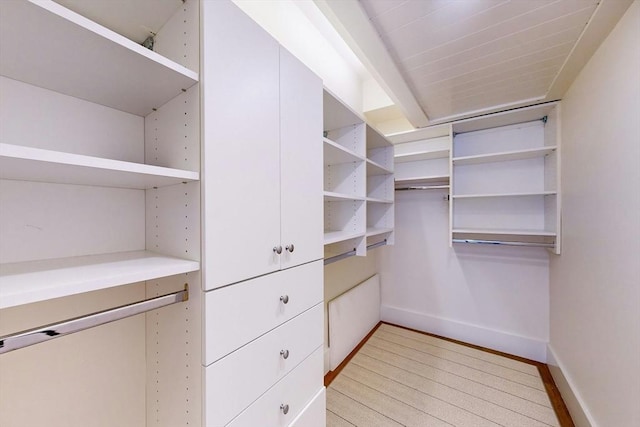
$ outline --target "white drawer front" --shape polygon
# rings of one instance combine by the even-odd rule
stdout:
[[[314,350],[323,344],[323,317],[324,313],[322,304],[318,304],[314,307],[211,365],[206,368],[206,380],[205,397],[207,417],[215,426],[221,426],[226,424],[278,381],[310,355]],[[287,353],[281,356],[282,351]]]
[[[204,361],[207,366],[245,344],[322,301],[323,297],[323,263],[322,260],[274,273],[220,289],[210,291],[205,294],[205,347]]]
[[[289,426],[290,427],[326,427],[326,389],[323,387],[322,389]]]
[[[321,345],[303,362],[244,411],[227,426],[232,427],[286,427],[300,414],[307,404],[323,386],[323,349]],[[288,410],[287,414],[280,408],[288,404]],[[215,426],[207,423],[207,427]]]

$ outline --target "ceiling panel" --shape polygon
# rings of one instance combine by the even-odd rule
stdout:
[[[432,121],[504,105],[511,105],[544,98],[597,6],[598,0],[410,0],[404,1],[360,0],[362,8],[423,109]]]

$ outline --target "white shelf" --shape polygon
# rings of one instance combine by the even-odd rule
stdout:
[[[199,262],[169,257],[146,251],[131,252],[16,263],[0,265],[0,309],[107,288],[191,272],[199,270]]]
[[[369,197],[366,198],[367,202],[379,203],[386,204],[390,204],[394,203],[394,201],[389,199],[384,199]]]
[[[512,193],[496,193],[478,194],[456,195],[452,195],[451,197],[456,199],[473,198],[478,198],[501,197],[518,197],[541,196],[555,195],[558,193],[555,191],[544,191],[542,192],[534,192]]]
[[[41,0],[36,3],[29,1],[0,1],[0,74],[10,78],[141,116],[145,116],[196,83],[198,79],[198,74],[50,0]]]
[[[379,131],[369,124],[366,124],[366,133],[367,149],[386,147],[392,147],[393,144]]]
[[[351,239],[363,237],[365,234],[362,232],[340,231],[325,231],[324,236],[324,245],[327,245],[349,240]]]
[[[465,234],[506,235],[519,236],[556,236],[556,232],[546,231],[544,230],[516,229],[457,229],[453,228],[452,233]]]
[[[393,232],[394,228],[384,228],[368,227],[366,231],[366,236],[369,237],[375,236],[388,233]]]
[[[349,200],[357,201],[361,201],[365,200],[365,197],[332,192],[325,191],[324,194],[324,201],[351,201]]]
[[[433,176],[423,176],[411,178],[400,179],[396,179],[395,182],[396,186],[401,185],[417,185],[440,184],[448,184],[450,180],[449,175],[435,175]]]
[[[100,186],[141,189],[165,186],[186,182],[199,180],[199,173],[195,172],[136,163],[127,162],[74,154],[8,144],[0,143],[0,178],[4,179]]]
[[[556,150],[557,146],[551,146],[539,148],[513,151],[479,155],[461,157],[453,158],[452,161],[454,165],[466,165],[483,163],[507,161],[528,159],[538,157],[542,157],[550,154]]]
[[[440,150],[426,151],[412,152],[414,153],[396,154],[394,157],[394,161],[397,163],[410,162],[414,161],[434,159],[441,158],[445,158],[449,157],[450,149],[442,149]]]
[[[352,151],[327,138],[323,138],[324,144],[324,165],[331,165],[364,161],[364,157],[358,155]]]
[[[367,163],[366,168],[367,176],[382,175],[392,174],[393,172],[394,171],[388,169],[381,165],[369,159],[366,160]]]

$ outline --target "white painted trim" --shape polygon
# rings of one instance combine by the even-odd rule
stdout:
[[[563,364],[558,358],[550,343],[547,347],[547,363],[555,383],[569,412],[576,427],[596,427],[598,426],[588,410],[585,403],[568,373]]]
[[[381,305],[381,320],[390,323],[419,330],[510,354],[545,363],[547,355],[547,342],[542,340],[466,323],[461,322],[428,314],[386,305]]]

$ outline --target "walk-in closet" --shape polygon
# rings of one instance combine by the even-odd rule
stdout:
[[[0,427],[383,427],[387,426],[522,427],[638,427],[640,421],[640,9],[636,0],[0,0]]]

